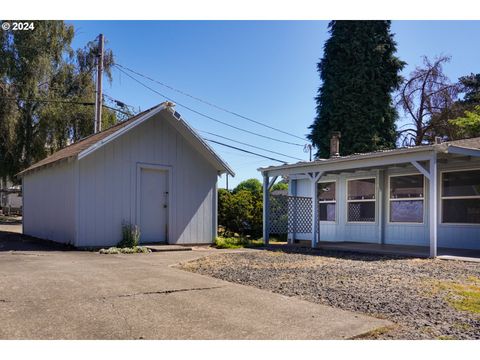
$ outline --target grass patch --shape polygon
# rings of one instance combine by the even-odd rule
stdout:
[[[131,248],[127,247],[121,248],[115,247],[111,247],[107,249],[100,249],[99,252],[101,254],[123,254],[144,253],[149,253],[152,251],[146,247],[140,246],[136,246]]]
[[[359,335],[354,336],[349,339],[354,340],[369,340],[381,338],[382,336],[387,334],[392,331],[393,331],[396,326],[397,325],[392,325],[390,326],[386,326],[375,329]]]
[[[217,237],[215,241],[215,247],[221,249],[233,249],[249,247],[256,247],[263,246],[263,240],[254,240],[246,238],[238,237]]]
[[[447,300],[451,306],[458,310],[465,311],[477,314],[480,314],[480,279],[473,277],[468,277],[468,283],[442,282],[439,285],[440,288],[448,292],[447,296]]]

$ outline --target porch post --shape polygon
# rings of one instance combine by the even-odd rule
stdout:
[[[269,178],[268,173],[264,173],[263,176],[263,241],[264,245],[268,245],[269,241],[270,224],[269,221],[269,213],[270,209],[269,204]]]
[[[435,152],[429,162],[429,221],[430,231],[429,229],[430,237],[430,257],[437,257],[437,197],[438,193],[437,188],[437,156]]]
[[[317,183],[314,176],[311,182],[312,189],[311,194],[312,192],[312,248],[316,247],[317,243],[318,223],[318,208],[316,199],[318,198],[318,192]]]
[[[324,172],[318,172],[316,173],[309,173],[308,176],[310,177],[311,181],[312,206],[312,245],[311,243],[312,248],[317,246],[318,227],[319,223],[318,218],[319,218],[318,213],[318,200],[317,202],[318,195],[318,191],[317,184],[319,180],[323,173]]]

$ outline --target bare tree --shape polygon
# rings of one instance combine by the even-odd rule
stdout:
[[[449,56],[439,56],[432,61],[425,57],[423,59],[423,67],[418,67],[410,74],[410,78],[406,79],[399,92],[397,106],[401,108],[409,118],[409,122],[401,127],[398,130],[399,139],[403,145],[418,145],[433,140],[436,134],[432,118],[433,117],[449,109],[455,101],[460,90],[458,84],[451,83],[447,76],[443,73],[443,65],[451,60]]]

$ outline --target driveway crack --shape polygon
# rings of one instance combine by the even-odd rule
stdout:
[[[130,294],[124,294],[108,297],[103,297],[103,299],[112,298],[112,297],[117,298],[131,297],[145,295],[166,295],[174,293],[183,292],[196,291],[211,290],[221,288],[225,286],[215,286],[213,287],[206,287],[190,288],[186,288],[167,290],[151,291],[134,293]]]

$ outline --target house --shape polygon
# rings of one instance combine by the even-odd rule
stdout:
[[[439,250],[462,250],[463,254],[480,250],[480,138],[443,142],[437,139],[435,144],[343,156],[338,156],[339,140],[336,134],[331,143],[331,157],[326,159],[260,168],[263,177],[264,205],[264,238],[267,243],[270,233],[287,232],[290,244],[304,242],[313,247],[342,246],[343,249],[365,247],[379,247],[423,249],[432,257],[437,256]],[[279,202],[268,193],[278,176],[289,177],[289,195],[284,210],[287,220],[282,230],[274,229],[279,224]],[[275,213],[272,217],[271,208]]]
[[[122,238],[122,222],[137,224],[140,229],[142,243],[156,242],[174,244],[188,244],[211,243],[216,236],[217,222],[217,177],[224,173],[234,176],[234,172],[215,152],[182,118],[171,103],[162,103],[127,120],[75,143],[55,153],[21,172],[24,202],[23,209],[23,233],[36,237],[73,245],[77,247],[102,247],[116,245]]]

